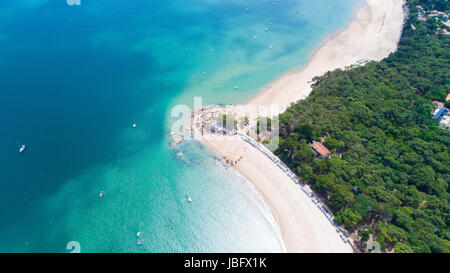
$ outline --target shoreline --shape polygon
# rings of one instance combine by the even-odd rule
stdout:
[[[279,113],[284,112],[290,104],[306,98],[312,90],[310,85],[314,77],[336,69],[343,69],[352,65],[363,64],[367,61],[380,61],[396,50],[400,39],[404,15],[402,8],[405,0],[367,0],[366,3],[358,5],[352,20],[345,29],[338,30],[327,36],[312,53],[309,62],[303,67],[294,69],[280,76],[265,87],[249,101],[244,105],[280,105]]]
[[[270,213],[273,218],[274,222],[275,223],[270,223],[270,224],[274,230],[274,231],[277,235],[277,240],[278,238],[282,251],[282,253],[287,253],[287,249],[284,241],[283,238],[280,225],[280,221],[277,213],[271,205],[267,200],[263,193],[262,194],[253,182],[252,182],[246,177],[238,171],[239,170],[234,169],[236,173],[243,181],[245,183],[249,184],[255,192],[257,196],[257,198],[261,198],[261,202],[264,203],[264,209],[267,209],[268,213]]]
[[[264,202],[267,208],[272,215],[277,225],[277,238],[281,240],[280,244],[283,251],[282,253],[286,253],[289,252],[287,249],[285,240],[281,229],[280,220],[277,212],[272,206],[270,202],[268,202],[267,198],[264,193],[260,189],[253,181],[237,168],[233,167],[236,172],[236,175],[245,183],[250,183],[250,185],[255,187],[256,193],[260,197],[262,198],[262,202]],[[209,151],[219,157],[225,157],[214,145],[215,141],[208,141],[208,138],[204,137],[198,140],[201,144],[205,146]]]
[[[291,103],[307,97],[312,90],[310,86],[313,78],[338,68],[344,68],[370,60],[380,61],[396,50],[401,34],[404,17],[403,6],[405,0],[367,0],[366,4],[359,7],[351,23],[339,33],[329,36],[324,42],[320,44],[305,67],[288,72],[277,79],[243,106],[257,105],[269,107],[273,105],[279,105],[278,110],[272,116],[284,112]],[[232,162],[235,169],[255,186],[267,202],[279,224],[283,241],[288,252],[354,252],[352,246],[341,239],[335,227],[304,192],[283,171],[261,152],[239,137],[213,134],[206,134],[201,137],[202,142],[210,149]],[[243,107],[234,112],[235,116],[246,116],[257,117],[257,113],[247,113]]]
[[[247,180],[255,186],[272,213],[274,218],[277,222],[284,245],[284,249],[289,253],[299,253],[303,252],[314,253],[322,252],[341,253],[353,253],[352,245],[344,243],[337,233],[335,226],[331,224],[322,212],[300,188],[300,186],[292,182],[288,176],[276,165],[260,152],[238,136],[227,136],[205,135],[202,140],[207,148],[219,154],[225,158],[234,161],[240,161],[233,168]]]

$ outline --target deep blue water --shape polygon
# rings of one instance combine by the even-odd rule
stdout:
[[[232,170],[226,169],[199,143],[183,144],[173,150],[168,133],[170,108],[177,103],[193,104],[193,96],[202,96],[205,103],[237,103],[246,101],[271,80],[292,68],[304,65],[315,48],[326,36],[347,24],[359,0],[281,0],[277,1],[249,0],[204,0],[200,1],[164,0],[143,0],[125,1],[113,0],[81,1],[81,6],[68,6],[65,0],[2,1],[0,16],[0,252],[67,252],[66,245],[70,240],[80,242],[82,252],[141,252],[281,251],[283,247],[275,222],[267,207],[252,187]],[[25,152],[19,155],[17,142],[27,144]],[[136,246],[136,234],[139,230],[144,244]],[[175,155],[181,150],[185,154],[182,160]],[[106,193],[102,199],[97,196],[101,190]],[[187,195],[193,199],[192,205],[187,202]]]

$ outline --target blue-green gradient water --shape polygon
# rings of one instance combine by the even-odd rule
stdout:
[[[70,241],[79,241],[82,252],[277,252],[284,250],[277,224],[268,207],[254,188],[231,169],[226,169],[199,143],[189,142],[172,149],[169,133],[171,107],[178,103],[193,104],[193,96],[203,96],[203,103],[237,103],[246,101],[268,83],[284,72],[306,64],[313,51],[324,38],[347,24],[360,0],[139,0],[81,0],[81,6],[68,6],[65,0],[17,0],[1,1],[0,22],[0,252],[68,252],[65,245]],[[19,154],[17,142],[27,144],[26,152]],[[136,232],[141,232],[142,246],[137,245]],[[99,199],[99,191],[104,191],[104,197]],[[185,155],[181,158],[177,156],[178,151]]]

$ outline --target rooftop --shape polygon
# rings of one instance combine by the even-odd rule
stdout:
[[[436,100],[435,101],[434,99],[433,104],[436,104],[440,107],[444,107],[444,103]]]
[[[313,141],[313,143],[311,145],[312,148],[323,157],[326,157],[330,155],[331,153],[322,143],[315,141]]]

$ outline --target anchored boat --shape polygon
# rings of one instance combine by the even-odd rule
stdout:
[[[21,153],[25,150],[26,146],[22,144],[19,149],[19,153]]]
[[[27,147],[23,144],[19,143],[19,142],[17,139],[16,141],[19,147],[19,153],[22,153],[26,148]]]

